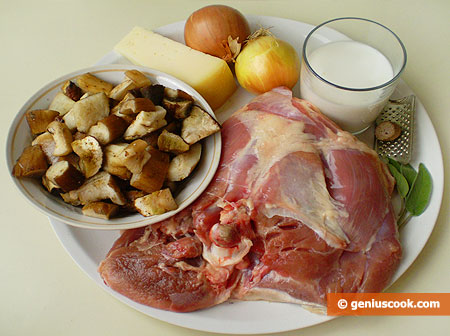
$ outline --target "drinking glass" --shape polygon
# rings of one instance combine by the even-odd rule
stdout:
[[[405,47],[397,35],[384,25],[368,19],[352,17],[344,17],[330,20],[323,23],[314,28],[307,36],[304,43],[300,82],[301,97],[311,102],[318,107],[321,111],[345,130],[355,134],[361,133],[370,127],[393,92],[401,74],[405,67],[407,57]]]

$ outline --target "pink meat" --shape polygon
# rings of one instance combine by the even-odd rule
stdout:
[[[169,219],[156,225],[124,232],[99,267],[99,272],[108,286],[133,300],[151,306],[174,311],[192,311],[218,304],[230,298],[245,300],[268,300],[298,303],[316,311],[324,310],[327,292],[380,292],[388,284],[401,259],[401,249],[390,198],[394,183],[384,164],[379,160],[375,152],[326,118],[310,103],[293,97],[289,89],[277,88],[256,98],[237,112],[224,123],[222,131],[223,145],[220,166],[211,184],[192,206]]]

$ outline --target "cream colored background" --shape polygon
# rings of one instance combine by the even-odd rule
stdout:
[[[30,206],[14,187],[5,166],[5,148],[1,145],[1,182],[0,281],[0,335],[209,335],[204,333],[173,326],[146,316],[126,306],[102,290],[81,271],[66,253],[53,232],[46,217]],[[26,100],[44,84],[64,74],[93,64],[105,54],[135,25],[153,28],[186,19],[194,10],[215,2],[184,0],[124,0],[120,1],[58,0],[25,1],[21,0],[0,0],[0,114],[1,140],[4,145],[9,126],[15,114]],[[443,204],[434,232],[423,251],[413,265],[390,290],[397,292],[450,292],[450,238],[449,234],[450,142],[450,63],[448,57],[450,50],[450,0],[348,0],[268,1],[245,0],[216,2],[230,5],[247,14],[278,16],[315,24],[338,16],[360,16],[376,20],[393,29],[405,43],[408,53],[408,64],[403,77],[424,104],[436,129],[442,147],[446,174]],[[287,335],[441,335],[448,332],[450,321],[449,317],[344,317],[321,325],[282,334]]]

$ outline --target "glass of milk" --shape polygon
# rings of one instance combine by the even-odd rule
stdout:
[[[400,39],[388,28],[376,22],[364,18],[345,17],[327,21],[316,27],[309,33],[304,42],[300,82],[301,97],[313,103],[326,115],[347,131],[358,134],[370,127],[393,92],[397,82],[406,64],[406,50]]]

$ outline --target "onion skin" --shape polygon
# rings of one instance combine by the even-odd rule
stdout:
[[[300,73],[300,63],[298,54],[292,46],[288,43],[272,36],[261,36],[248,42],[239,55],[236,60],[235,67],[236,76],[240,85],[250,92],[257,94],[261,94],[279,86],[285,86],[292,89],[299,79]]]
[[[223,59],[227,61],[231,60],[230,52],[223,44],[228,45],[228,35],[234,39],[239,38],[238,42],[243,43],[246,38],[250,35],[250,30],[249,25],[245,17],[237,10],[228,6],[222,5],[211,5],[202,8],[192,13],[185,23],[184,36],[186,45],[192,48]]]

